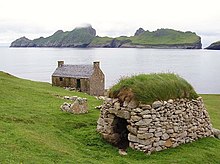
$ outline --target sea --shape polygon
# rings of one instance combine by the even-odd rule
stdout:
[[[21,78],[51,83],[51,76],[57,66],[57,61],[61,60],[65,61],[65,64],[91,64],[95,61],[100,61],[100,66],[105,75],[105,87],[109,88],[116,83],[123,77],[140,74],[159,73],[174,73],[179,75],[188,81],[198,93],[205,94],[220,94],[220,51],[208,50],[203,50],[167,49],[149,49],[127,48],[18,48],[0,47],[0,71],[4,71]]]

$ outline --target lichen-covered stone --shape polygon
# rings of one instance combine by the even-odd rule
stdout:
[[[161,137],[161,139],[166,140],[170,137],[169,136],[167,133],[164,133]]]
[[[152,109],[153,108],[155,109],[160,107],[164,104],[163,103],[159,101],[155,101],[152,105]]]
[[[131,121],[136,122],[140,121],[142,118],[143,117],[137,116],[131,116]]]
[[[213,133],[216,138],[220,139],[220,130],[213,128],[212,131],[213,129]]]
[[[137,137],[140,139],[148,139],[154,136],[154,134],[152,133],[147,133],[143,134],[137,134]]]
[[[130,125],[128,125],[127,128],[130,132],[131,133],[137,135],[137,128]]]
[[[134,100],[130,101],[128,104],[128,108],[132,108],[133,109],[137,107],[138,106],[138,102]]]
[[[120,110],[119,112],[118,110],[117,116],[123,118],[127,120],[130,119],[130,112],[126,111],[124,111]]]
[[[152,121],[152,119],[143,119],[134,124],[140,126],[145,126],[149,125]]]

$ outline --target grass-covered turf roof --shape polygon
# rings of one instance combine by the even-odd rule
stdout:
[[[120,80],[117,84],[112,87],[109,92],[110,97],[115,98],[120,97],[118,96],[123,94],[123,92],[128,95],[128,91],[133,93],[133,98],[137,101],[141,102],[142,103],[151,103],[157,100],[166,100],[179,98],[183,98],[194,99],[198,97],[197,93],[195,91],[191,85],[184,79],[182,78],[178,75],[171,73],[160,73],[156,74],[142,74],[124,78]]]

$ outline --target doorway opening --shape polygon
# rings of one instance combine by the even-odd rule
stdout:
[[[117,140],[116,146],[120,149],[126,150],[129,146],[128,136],[129,130],[128,132],[127,125],[128,125],[127,120],[122,118],[116,117],[115,116],[115,121],[114,132],[119,134],[118,142]]]
[[[59,80],[62,81],[63,81],[63,77],[60,77]]]
[[[77,82],[76,89],[80,91],[81,89],[81,84],[80,79],[77,79]]]

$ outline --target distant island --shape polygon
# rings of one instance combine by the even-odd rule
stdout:
[[[65,31],[59,30],[52,35],[48,37],[42,37],[32,40],[25,37],[22,37],[16,40],[11,43],[10,47],[61,47],[84,48],[153,48],[176,49],[201,49],[202,47],[201,41],[201,37],[197,35],[193,32],[188,31],[186,32],[178,31],[171,29],[159,29],[155,31],[149,32],[151,31],[146,31],[142,28],[140,28],[135,32],[134,36],[122,36],[113,38],[111,37],[101,37],[96,35],[96,30],[91,26],[87,26],[89,27],[84,27],[76,28],[71,31]]]
[[[205,49],[212,50],[220,50],[220,41],[218,41],[211,44],[211,45],[205,48]]]

